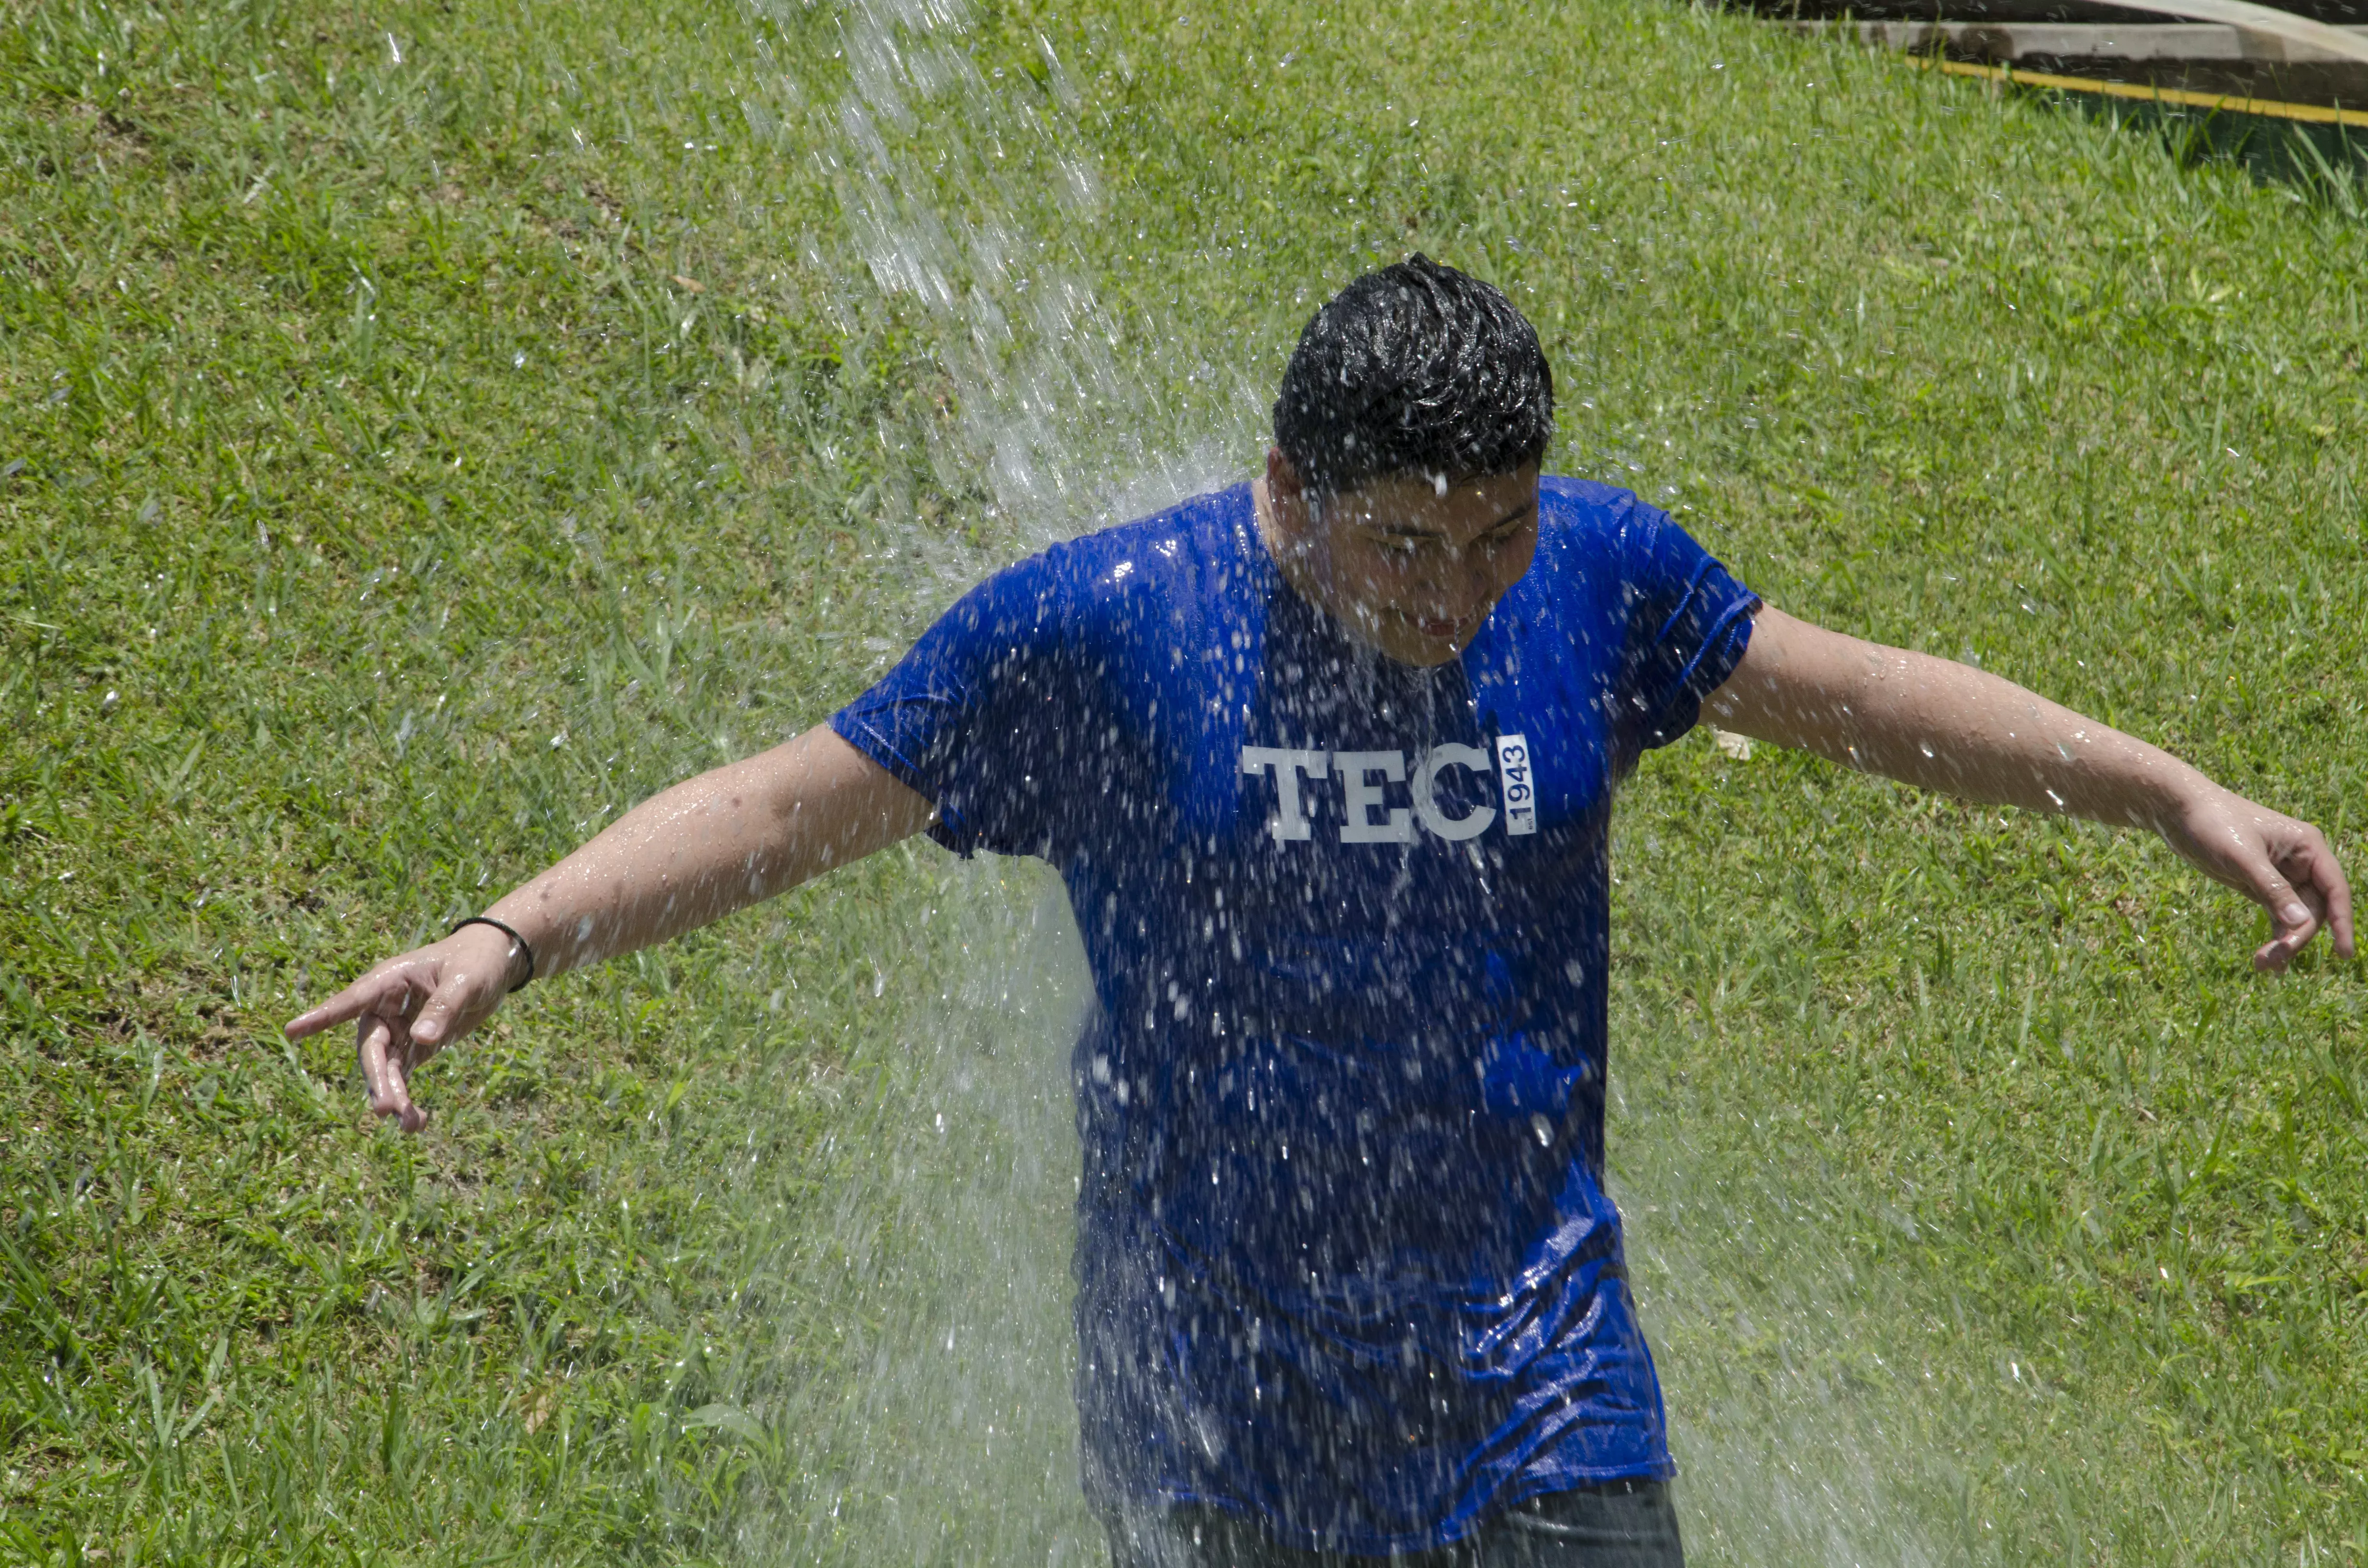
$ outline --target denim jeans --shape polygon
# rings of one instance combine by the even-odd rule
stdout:
[[[1254,1523],[1205,1506],[1184,1506],[1140,1522],[1111,1526],[1112,1568],[1345,1568],[1386,1564],[1391,1568],[1682,1568],[1683,1555],[1668,1483],[1645,1480],[1614,1483],[1543,1495],[1489,1517],[1471,1535],[1448,1546],[1384,1557],[1304,1550],[1275,1544]]]

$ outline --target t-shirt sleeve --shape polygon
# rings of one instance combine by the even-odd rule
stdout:
[[[1073,661],[1064,656],[1065,610],[1056,565],[1041,555],[1007,569],[968,593],[940,618],[882,679],[832,717],[833,731],[938,807],[930,835],[957,853],[1042,854],[1048,848],[1055,803],[1051,793],[1063,771],[1048,764],[1058,755],[1057,724],[1073,705]]]
[[[1680,738],[1699,722],[1701,703],[1733,674],[1748,644],[1758,597],[1667,515],[1637,502],[1622,533],[1627,646],[1622,663],[1622,710],[1632,744],[1642,750],[1664,746]]]

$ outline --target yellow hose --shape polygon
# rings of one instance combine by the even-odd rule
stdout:
[[[2009,66],[1995,66],[1912,55],[1907,57],[1911,64],[1952,74],[2038,88],[2089,93],[2122,98],[2326,124],[2368,128],[2368,111],[2158,87],[2153,85],[2020,71]]]

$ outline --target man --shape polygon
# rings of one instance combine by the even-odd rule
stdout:
[[[1624,1279],[1618,1215],[1602,1189],[1610,803],[1622,778],[1709,712],[1731,730],[1967,797],[2152,827],[2195,865],[2264,905],[2273,929],[2256,963],[2279,969],[2325,925],[2352,951],[2347,883],[2318,831],[2224,790],[2166,754],[1977,670],[1826,631],[1762,605],[1669,519],[1622,491],[1539,474],[1552,429],[1552,378],[1532,329],[1498,290],[1419,256],[1355,280],[1308,324],[1284,376],[1264,479],[1049,551],[997,574],[958,603],[879,685],[805,736],[662,792],[447,939],[390,960],[289,1027],[294,1036],[355,1018],[373,1109],[416,1131],[409,1069],[484,1020],[517,984],[666,939],[923,830],[953,850],[1042,855],[1064,876],[1088,956],[1096,999],[1074,1060],[1082,1149],[1076,1303],[1084,1481],[1121,1564],[1286,1564],[1385,1557],[1445,1563],[1678,1564],[1661,1396]]]

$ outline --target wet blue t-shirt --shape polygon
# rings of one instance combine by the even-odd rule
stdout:
[[[939,806],[938,839],[954,849],[1042,856],[1064,877],[1090,962],[1095,1005],[1073,1059],[1084,1165],[1077,1250],[1078,1398],[1087,1498],[1107,1516],[1193,1501],[1253,1516],[1281,1543],[1374,1554],[1444,1544],[1522,1498],[1585,1483],[1670,1473],[1658,1386],[1624,1280],[1618,1217],[1602,1187],[1608,945],[1607,832],[1613,789],[1643,751],[1682,735],[1744,653],[1755,598],[1671,520],[1622,490],[1547,478],[1535,561],[1458,661],[1420,670],[1372,652],[1285,584],[1258,537],[1246,484],[1051,550],[1000,573],[958,602],[879,685],[834,717],[837,732]]]

